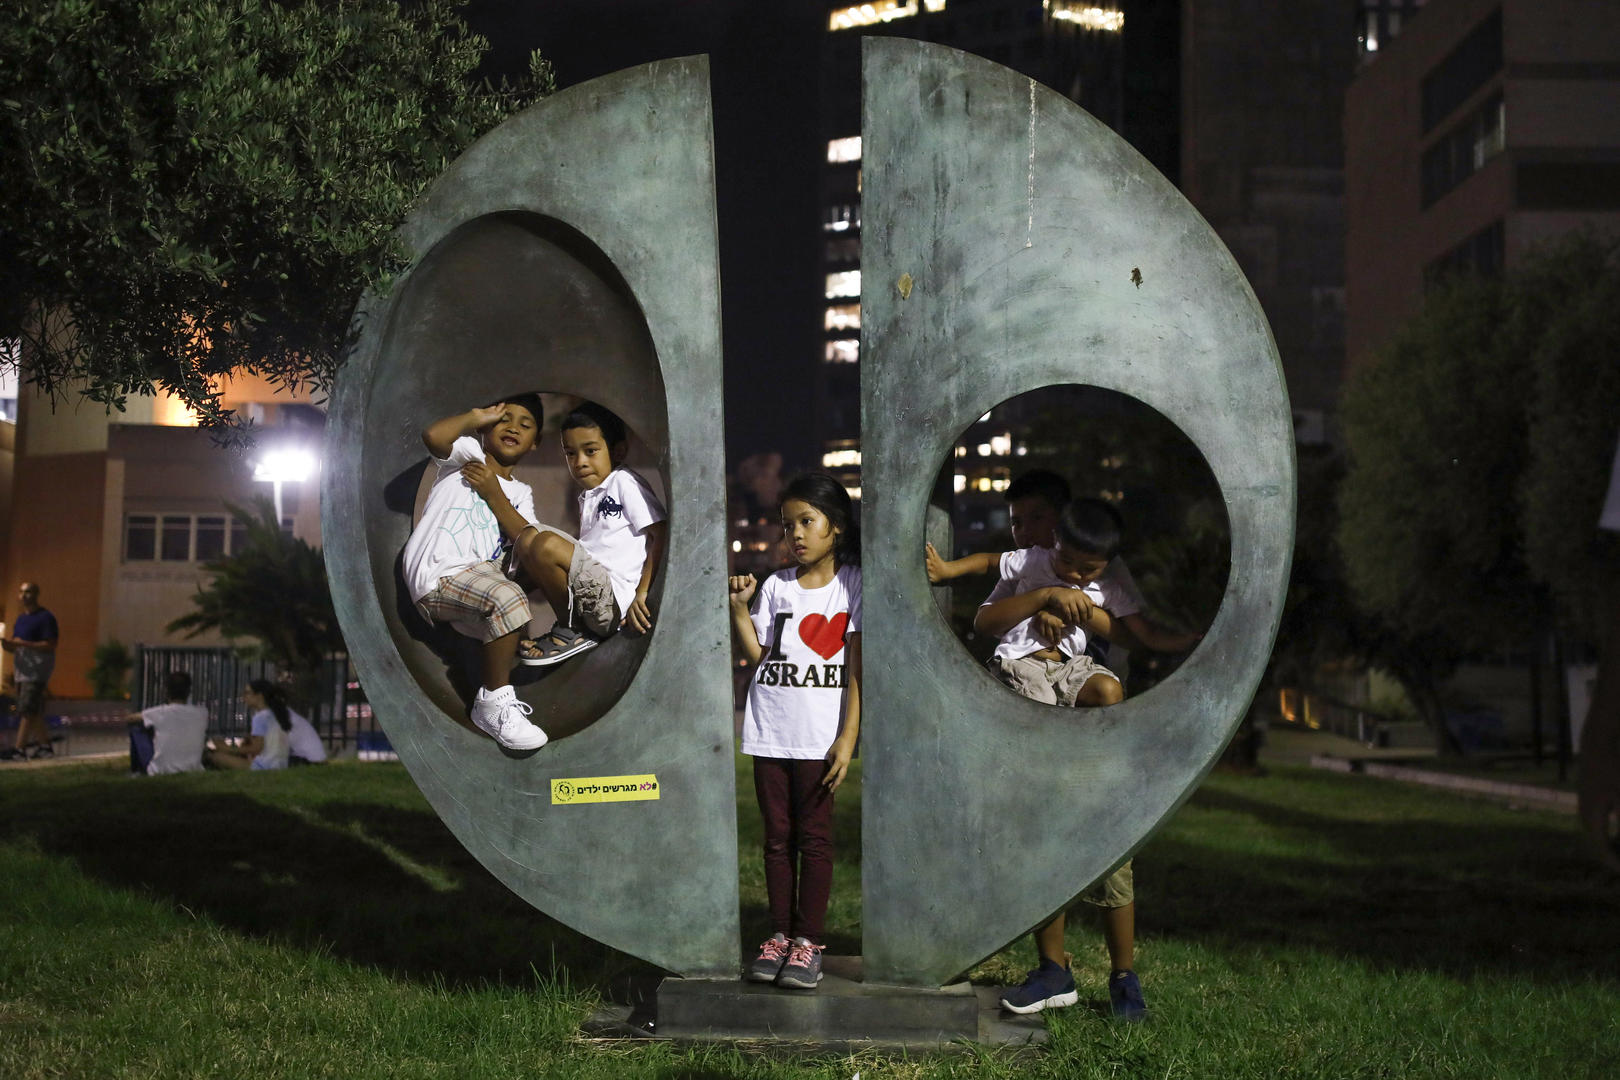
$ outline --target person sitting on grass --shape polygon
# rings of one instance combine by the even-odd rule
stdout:
[[[618,629],[647,634],[653,622],[648,596],[662,559],[667,537],[666,511],[645,479],[624,464],[629,444],[625,425],[614,413],[595,403],[583,402],[561,421],[563,459],[579,489],[580,534],[577,539],[560,530],[524,519],[487,473],[470,466],[464,471],[503,528],[516,536],[514,558],[524,577],[544,593],[558,621],[539,640],[521,642],[518,655],[524,665],[549,667],[594,647]]]
[[[531,616],[526,590],[504,573],[501,563],[513,537],[536,522],[531,488],[513,477],[513,468],[534,446],[544,418],[540,396],[531,393],[439,419],[421,433],[438,471],[420,519],[406,543],[401,567],[411,600],[424,617],[482,641],[481,683],[470,710],[472,724],[510,750],[535,750],[547,743],[547,735],[529,720],[530,707],[517,699],[510,680],[520,640]],[[504,522],[490,511],[488,488],[501,493],[500,501],[509,512]]]
[[[1164,630],[1141,615],[1139,596],[1117,556],[1123,529],[1118,512],[1098,499],[1082,499],[1069,502],[1054,518],[1053,544],[1008,553],[997,560],[1005,575],[975,617],[975,629],[1002,636],[991,663],[1005,683],[1024,696],[1053,705],[1108,706],[1123,700],[1123,688],[1117,676],[1088,653],[1088,638],[1127,637],[1155,651],[1176,652],[1192,647],[1200,636]],[[1105,940],[1111,963],[1109,990],[1113,1015],[1126,1020],[1143,1019],[1147,1012],[1134,966],[1135,907],[1132,863],[1128,861],[1082,895],[1082,899],[1102,910]],[[1064,944],[1066,920],[1062,910],[1034,933],[1040,961],[1021,986],[1009,990],[1000,1001],[1010,1011],[1023,1014],[1074,1004],[1078,999]]]
[[[251,713],[250,734],[239,746],[210,748],[205,759],[208,766],[230,770],[278,770],[294,765],[322,764],[328,757],[319,735],[307,719],[290,709],[285,692],[279,685],[261,678],[250,681],[242,696],[243,703]]]
[[[189,703],[192,680],[189,672],[171,671],[165,677],[166,703],[128,714],[127,718],[130,741],[131,775],[159,775],[202,770],[209,715],[206,708]]]

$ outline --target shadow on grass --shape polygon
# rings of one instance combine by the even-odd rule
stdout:
[[[68,859],[97,880],[166,901],[246,936],[321,952],[413,980],[461,987],[487,984],[532,987],[536,978],[566,977],[620,1001],[658,974],[658,970],[585,937],[531,908],[480,866],[427,807],[420,810],[362,802],[332,802],[288,810],[239,793],[154,790],[159,781],[100,780],[36,791],[12,804],[11,837],[33,836],[43,852]]]
[[[1458,975],[1496,970],[1550,980],[1620,977],[1620,894],[1615,878],[1586,856],[1571,828],[1566,838],[1556,822],[1529,816],[1522,824],[1504,823],[1501,812],[1489,807],[1477,824],[1426,817],[1361,822],[1284,805],[1232,791],[1228,786],[1200,789],[1173,824],[1152,840],[1135,866],[1147,932],[1196,940],[1310,948],[1396,970],[1426,969]]]

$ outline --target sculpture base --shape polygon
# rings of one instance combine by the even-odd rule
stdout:
[[[819,1050],[874,1047],[913,1050],[948,1049],[954,1044],[1036,1045],[1048,1037],[1042,1017],[1012,1017],[1000,1011],[995,988],[975,988],[965,982],[935,990],[870,984],[860,981],[860,957],[824,957],[824,979],[816,991],[794,991],[736,980],[666,978],[657,989],[655,1036],[682,1041],[740,1042],[766,1040],[780,1044],[805,1044]]]

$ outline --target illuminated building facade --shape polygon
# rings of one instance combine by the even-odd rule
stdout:
[[[902,35],[971,52],[1025,74],[1076,102],[1127,138],[1163,171],[1175,176],[1176,46],[1177,0],[881,0],[865,4],[830,3],[822,58],[822,114],[826,147],[821,189],[823,336],[817,355],[816,421],[823,444],[821,463],[857,495],[860,489],[859,425],[861,170],[860,111],[860,38],[868,34]],[[958,491],[984,494],[992,505],[1015,463],[1009,451],[990,455],[961,477]],[[979,441],[992,446],[994,432]]]
[[[1385,41],[1358,73],[1346,97],[1344,131],[1348,201],[1346,238],[1348,363],[1353,366],[1369,359],[1419,307],[1426,287],[1456,270],[1497,273],[1539,243],[1580,228],[1620,229],[1620,36],[1620,5],[1576,0],[1433,0],[1394,42]]]

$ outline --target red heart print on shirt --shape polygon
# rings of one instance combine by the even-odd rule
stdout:
[[[799,627],[799,636],[808,647],[826,660],[830,660],[844,648],[844,636],[848,621],[848,612],[838,614],[830,620],[820,614],[813,614],[801,619]]]

